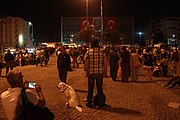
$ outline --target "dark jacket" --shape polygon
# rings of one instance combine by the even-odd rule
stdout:
[[[59,69],[60,68],[64,68],[62,69],[66,68],[69,69],[70,67],[71,62],[70,57],[67,53],[62,54],[61,52],[58,56],[57,63],[57,68]]]
[[[115,52],[111,53],[110,53],[109,57],[109,61],[110,65],[115,66],[119,65],[118,64],[119,59],[120,59],[118,54]]]
[[[5,62],[12,61],[14,60],[14,58],[13,54],[9,53],[6,53],[4,58]]]
[[[151,54],[143,54],[144,58],[144,65],[147,66],[153,66],[153,58]]]

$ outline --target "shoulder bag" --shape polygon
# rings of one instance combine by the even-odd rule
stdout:
[[[21,116],[18,116],[17,120],[54,120],[54,113],[53,113],[46,107],[42,107],[31,104],[28,100],[25,92],[25,89],[23,89],[22,92],[22,97],[23,109],[21,114],[19,115]]]

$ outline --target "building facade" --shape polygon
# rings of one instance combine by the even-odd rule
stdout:
[[[119,40],[121,43],[125,43],[132,44],[134,40],[134,18],[132,17],[103,17],[103,19],[100,18],[102,17],[62,17],[61,20],[61,43],[67,43],[71,42],[73,36],[80,34],[79,33],[79,32],[87,28],[88,24],[89,25],[93,26],[93,30],[95,31],[96,35],[100,35],[108,29],[112,29],[118,31],[120,34]],[[102,23],[104,24],[101,24]]]
[[[18,48],[31,47],[33,44],[33,27],[32,23],[25,20],[21,18],[17,17],[13,17],[7,16],[9,17],[1,17],[0,20],[0,39],[1,47],[7,48],[11,47]]]
[[[158,42],[163,42],[169,44],[167,45],[172,45],[179,46],[180,44],[180,17],[157,17],[159,18],[154,18],[152,21],[152,34],[153,34],[155,39],[158,38],[159,38]]]

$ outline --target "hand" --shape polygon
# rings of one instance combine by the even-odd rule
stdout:
[[[35,89],[37,93],[40,93],[41,91],[41,86],[37,84],[36,83]]]
[[[26,80],[24,80],[22,84],[22,88],[27,88],[28,81]]]

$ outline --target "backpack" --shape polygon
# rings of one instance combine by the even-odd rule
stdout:
[[[100,108],[104,107],[105,105],[106,97],[103,93],[101,94],[96,94],[94,97],[94,102],[93,100],[94,105],[99,107]]]

